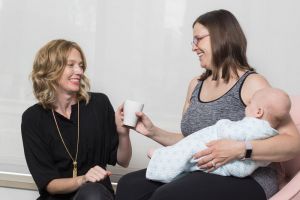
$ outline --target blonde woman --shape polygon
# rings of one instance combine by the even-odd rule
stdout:
[[[39,190],[40,195],[39,199],[62,199],[109,200],[114,199],[114,194],[109,177],[112,173],[106,170],[106,164],[114,165],[117,163],[124,167],[128,166],[131,156],[131,147],[128,129],[123,127],[120,117],[116,117],[112,106],[107,96],[100,93],[89,93],[89,80],[84,73],[86,69],[86,60],[82,50],[75,42],[63,40],[52,40],[38,51],[33,66],[31,75],[34,93],[38,103],[30,107],[23,113],[21,129],[26,160],[30,171]]]

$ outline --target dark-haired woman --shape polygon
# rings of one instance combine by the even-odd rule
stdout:
[[[193,37],[192,48],[199,58],[201,65],[205,70],[203,74],[194,78],[190,83],[183,111],[181,126],[182,133],[171,133],[156,127],[144,113],[138,113],[139,119],[136,131],[165,146],[172,145],[184,137],[203,128],[215,124],[219,119],[241,120],[244,116],[245,108],[254,93],[260,89],[270,86],[266,79],[254,71],[247,62],[246,53],[247,42],[243,32],[237,20],[231,12],[224,10],[216,10],[200,16],[193,24]],[[117,200],[196,200],[218,200],[222,199],[239,200],[264,200],[272,196],[278,189],[275,170],[270,167],[257,169],[251,176],[245,178],[227,177],[212,174],[200,171],[192,172],[168,184],[151,181],[145,178],[145,169],[127,174],[119,181],[116,196]],[[212,170],[233,160],[240,159],[266,160],[276,162],[290,159],[300,151],[300,137],[294,124],[289,116],[279,124],[279,135],[269,139],[257,141],[251,141],[247,143],[231,140],[219,140],[208,143],[206,150],[197,153],[193,156],[200,159],[197,164],[203,169]]]

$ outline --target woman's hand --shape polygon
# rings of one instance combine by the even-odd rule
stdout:
[[[88,182],[96,182],[100,181],[104,179],[112,174],[110,171],[106,171],[106,170],[102,168],[97,165],[96,166],[92,168],[83,176],[82,180],[82,184]]]
[[[65,194],[76,191],[77,189],[87,182],[96,182],[100,181],[104,179],[112,174],[110,171],[107,171],[102,168],[98,166],[96,166],[92,168],[84,175],[79,176],[70,178],[59,178],[51,180],[46,187],[47,192],[54,195],[55,194]]]
[[[155,130],[154,131],[155,127],[154,124],[152,122],[149,117],[142,112],[137,112],[136,114],[138,118],[138,121],[136,127],[135,126],[134,130],[150,138],[154,136]]]
[[[183,135],[180,133],[172,133],[159,128],[153,124],[149,117],[142,112],[137,112],[136,114],[138,118],[138,121],[136,127],[133,129],[136,131],[147,137],[148,137],[153,140],[164,146],[167,146],[175,144],[177,142],[183,138]]]
[[[125,126],[124,126],[123,122],[124,116],[123,110],[124,108],[124,104],[125,103],[121,104],[115,113],[115,121],[117,128],[117,130],[118,134],[123,135],[128,135],[129,133],[129,128]]]
[[[208,148],[199,152],[194,155],[194,159],[199,159],[197,164],[199,168],[209,171],[212,171],[221,166],[231,161],[236,159],[240,159],[244,156],[245,150],[245,146],[244,142],[226,139],[223,139],[219,140],[215,140],[208,143],[206,145]]]

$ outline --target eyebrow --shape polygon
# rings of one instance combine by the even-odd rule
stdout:
[[[78,62],[76,60],[72,59],[68,59],[67,62]],[[83,64],[83,61],[82,61],[80,62],[79,63],[79,64]]]
[[[193,36],[195,37],[199,37],[208,36],[209,34],[210,33],[207,33],[203,34],[199,34]]]

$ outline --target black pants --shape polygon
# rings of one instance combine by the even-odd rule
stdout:
[[[94,183],[88,182],[83,185],[76,191],[71,193],[65,194],[59,194],[53,195],[46,197],[41,197],[36,200],[113,200],[114,198],[114,194],[110,191],[103,185],[99,183]]]
[[[266,200],[266,196],[264,191],[260,185],[255,180],[250,177],[245,178],[227,177],[212,174],[199,171],[192,172],[170,183],[166,184],[147,180],[145,176],[146,169],[131,173],[130,173],[122,177],[118,183],[116,195],[116,200]]]
[[[90,182],[81,186],[74,196],[73,200],[112,200],[114,199],[113,195],[104,185],[97,183],[90,183]]]

